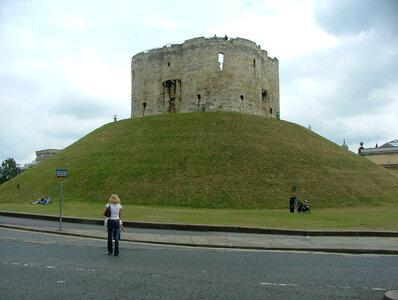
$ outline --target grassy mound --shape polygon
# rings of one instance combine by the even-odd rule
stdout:
[[[63,197],[67,201],[92,201],[104,203],[112,193],[117,193],[125,204],[214,208],[281,208],[287,206],[293,184],[299,188],[295,195],[304,200],[308,200],[313,207],[346,207],[395,205],[398,198],[398,176],[296,124],[264,117],[235,113],[212,112],[152,116],[110,123],[97,129],[51,158],[28,170],[0,186],[0,202],[31,202],[43,194],[58,198],[59,186],[54,174],[57,168],[68,169],[68,177],[64,183]]]

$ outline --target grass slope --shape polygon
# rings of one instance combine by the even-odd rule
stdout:
[[[28,170],[0,186],[0,202],[30,203],[41,195],[49,195],[57,199],[59,186],[55,176],[55,169],[64,168],[68,170],[68,177],[64,183],[63,196],[66,201],[91,201],[103,203],[113,193],[117,193],[125,204],[211,208],[286,208],[291,192],[291,185],[300,186],[297,196],[303,200],[309,200],[312,207],[351,207],[396,205],[398,197],[398,176],[300,126],[284,121],[246,114],[217,112],[213,113],[194,113],[152,116],[110,123],[97,129],[51,158]]]

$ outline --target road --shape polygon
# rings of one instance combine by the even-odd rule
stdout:
[[[106,255],[106,242],[102,240],[36,233],[6,229],[0,229],[0,299],[342,299],[382,299],[385,291],[398,288],[398,260],[396,256],[323,254],[306,253],[232,250],[160,246],[121,242],[121,251],[118,257]]]

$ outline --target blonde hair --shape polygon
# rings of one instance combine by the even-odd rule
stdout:
[[[112,194],[110,198],[109,197],[109,202],[112,204],[116,204],[121,203],[121,202],[117,194]]]

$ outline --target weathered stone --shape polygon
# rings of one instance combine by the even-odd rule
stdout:
[[[279,96],[279,64],[277,59],[268,57],[267,52],[253,42],[242,38],[230,39],[216,37],[212,38],[205,38],[201,37],[188,40],[181,44],[170,45],[137,54],[132,59],[131,71],[132,75],[132,96],[131,117],[180,112],[209,111],[232,111],[279,118],[280,113]]]

